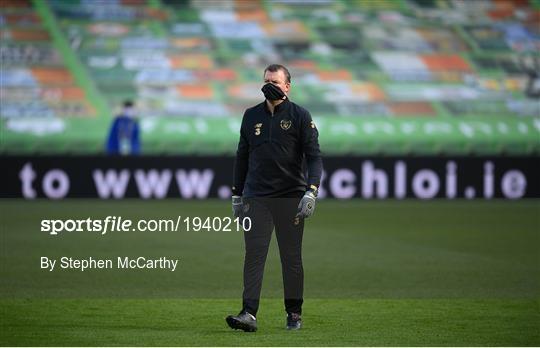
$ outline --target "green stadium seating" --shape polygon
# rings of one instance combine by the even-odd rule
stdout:
[[[142,130],[143,153],[200,154],[233,153],[237,142],[239,124],[244,109],[262,101],[262,73],[266,65],[277,62],[288,66],[292,75],[291,99],[310,110],[319,129],[323,151],[335,154],[518,154],[540,154],[540,1],[496,0],[492,1],[360,0],[189,1],[171,0],[81,0],[3,1],[0,16],[2,64],[1,152],[5,154],[34,153],[100,153],[112,118],[123,100],[135,99]]]

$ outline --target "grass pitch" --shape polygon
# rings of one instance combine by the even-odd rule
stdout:
[[[227,328],[223,319],[240,308],[243,238],[239,232],[138,232],[112,233],[102,236],[90,233],[68,233],[54,237],[40,231],[40,219],[103,218],[108,215],[121,215],[126,218],[171,218],[177,216],[228,216],[230,207],[225,201],[132,201],[104,202],[95,200],[39,201],[1,200],[0,205],[2,238],[0,300],[2,308],[0,345],[23,345],[83,346],[92,345],[222,345],[273,346],[424,345],[451,346],[474,345],[540,346],[540,206],[538,201],[503,202],[471,201],[346,201],[320,201],[314,217],[307,222],[304,237],[305,290],[304,329],[298,332],[285,332],[280,266],[275,238],[272,243],[266,267],[259,321],[259,331],[253,334],[233,331]],[[180,259],[177,271],[155,270],[134,270],[44,271],[39,268],[39,257],[91,257],[142,256],[176,257]]]

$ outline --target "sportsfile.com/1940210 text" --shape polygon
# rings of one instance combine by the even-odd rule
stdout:
[[[85,219],[41,219],[41,232],[46,232],[51,235],[55,235],[66,232],[94,232],[104,235],[109,232],[129,232],[133,231],[150,232],[175,232],[184,231],[188,232],[211,231],[221,232],[242,231],[249,231],[252,226],[251,219],[247,217],[240,218],[218,217],[179,216],[174,219],[144,219],[134,220],[117,216],[109,216],[99,219],[94,219],[89,217]]]

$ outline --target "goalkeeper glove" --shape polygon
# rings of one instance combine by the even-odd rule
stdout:
[[[316,187],[312,186],[315,189],[311,189],[307,191],[306,192],[302,198],[298,206],[298,212],[296,216],[302,218],[307,218],[311,216],[312,216],[313,212],[314,212],[317,194],[317,190]]]
[[[242,198],[243,197],[234,195],[232,197],[232,206],[233,216],[236,218],[240,217],[243,207],[243,203]]]

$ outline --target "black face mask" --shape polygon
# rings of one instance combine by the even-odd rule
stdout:
[[[271,83],[266,83],[261,89],[262,93],[263,92],[266,99],[274,101],[275,100],[283,100],[287,98],[285,94],[280,88],[276,86]]]

